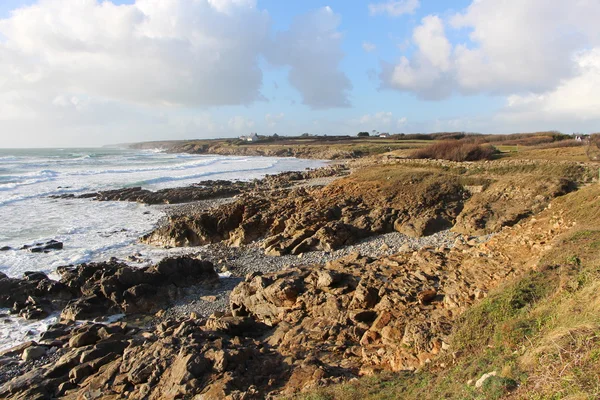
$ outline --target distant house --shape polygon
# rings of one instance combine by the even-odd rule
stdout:
[[[379,137],[382,138],[389,138],[390,136],[390,134],[385,132],[383,132],[379,134]]]
[[[244,136],[239,136],[239,140],[250,142],[254,142],[259,140],[257,133],[252,133],[252,134],[248,136],[242,135]]]
[[[583,140],[581,136],[575,136],[575,140],[579,142],[581,142]]]

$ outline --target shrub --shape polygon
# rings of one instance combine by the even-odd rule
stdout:
[[[359,137],[368,137],[370,136],[369,132],[360,132],[356,135]]]
[[[566,140],[562,140],[554,142],[546,143],[535,147],[539,149],[561,148],[574,147],[578,147],[582,146],[587,143],[583,141],[578,141],[574,139],[570,139]]]
[[[493,158],[497,151],[493,146],[486,144],[479,144],[453,140],[451,141],[442,141],[414,151],[409,158],[426,159],[441,159],[453,161],[469,161],[488,160]]]

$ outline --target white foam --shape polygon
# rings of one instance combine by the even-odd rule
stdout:
[[[47,196],[69,193],[75,194],[133,186],[140,186],[153,190],[193,184],[205,179],[248,180],[261,177],[265,174],[321,166],[323,162],[285,158],[202,156],[186,154],[169,154],[157,151],[134,151],[91,149],[79,149],[34,154],[6,154],[7,150],[0,150],[0,156],[8,161],[1,166],[10,173],[0,173],[0,177],[20,181],[16,186],[0,191],[0,213],[2,220],[0,227],[0,246],[20,247],[24,245],[56,239],[64,242],[64,250],[47,253],[32,253],[22,250],[0,251],[0,270],[10,276],[19,276],[30,269],[51,272],[60,265],[104,260],[114,256],[123,257],[139,252],[152,261],[169,254],[180,254],[188,250],[158,250],[138,243],[138,238],[152,229],[163,214],[160,208],[127,202],[98,202],[87,199],[51,199]]]
[[[57,322],[59,316],[58,314],[54,314],[42,320],[27,320],[20,318],[7,317],[0,319],[0,351],[5,350],[19,343],[31,340],[39,340],[40,335],[47,330],[48,326]],[[8,310],[4,309],[0,309],[3,314],[6,314]]]
[[[201,156],[185,154],[168,154],[158,150],[135,151],[127,150],[81,149],[14,151],[0,149],[0,247],[8,245],[14,248],[54,239],[64,243],[64,249],[47,253],[32,253],[25,250],[0,251],[0,271],[12,277],[19,277],[26,271],[42,271],[57,280],[55,270],[57,266],[96,261],[104,261],[114,257],[124,260],[135,253],[141,262],[129,261],[130,265],[147,266],[167,256],[175,256],[196,252],[194,248],[160,249],[138,243],[139,237],[153,229],[164,214],[161,207],[127,202],[99,202],[88,199],[52,199],[47,196],[69,193],[78,194],[125,187],[138,186],[153,190],[193,184],[206,179],[248,180],[279,172],[321,166],[324,162],[283,158]],[[56,322],[56,315],[40,321],[31,321],[9,318],[9,322],[0,321],[0,350],[25,340],[34,340],[52,323]],[[227,273],[221,273],[221,278],[228,278]]]

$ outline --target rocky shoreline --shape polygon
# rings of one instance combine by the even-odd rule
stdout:
[[[546,208],[552,199],[575,189],[577,183],[564,179],[524,179],[479,173],[477,167],[466,165],[458,172],[443,168],[434,170],[374,164],[351,173],[344,164],[300,173],[286,173],[247,183],[206,182],[196,186],[155,192],[128,189],[85,195],[96,200],[136,201],[151,204],[183,204],[168,207],[166,219],[142,241],[158,246],[196,246],[190,255],[164,260],[148,267],[134,268],[118,260],[59,268],[59,281],[38,273],[26,273],[22,279],[0,276],[0,304],[23,318],[38,319],[57,311],[62,318],[38,339],[0,353],[0,398],[29,399],[66,398],[145,398],[253,399],[289,396],[312,388],[382,371],[416,371],[449,349],[449,339],[455,319],[497,285],[529,268],[514,255],[527,251],[534,259],[569,224]],[[106,321],[107,315],[124,314],[120,322]]]
[[[332,178],[342,176],[349,170],[344,164],[335,164],[321,168],[303,171],[285,172],[273,175],[268,175],[261,179],[255,179],[251,181],[242,181],[210,180],[201,182],[197,184],[183,187],[168,188],[155,191],[147,190],[140,187],[131,187],[105,191],[85,193],[80,195],[68,194],[50,196],[51,198],[64,199],[76,198],[81,199],[91,199],[99,201],[128,201],[151,205],[162,204],[176,204],[189,203],[207,200],[227,199],[243,193],[262,192],[277,189],[287,188],[295,185],[299,182],[306,182],[307,180]]]

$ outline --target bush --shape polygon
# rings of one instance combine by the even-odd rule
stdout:
[[[491,143],[500,143],[503,145],[515,146],[513,145],[532,146],[541,145],[547,143],[556,142],[570,139],[571,136],[563,134],[557,131],[545,131],[547,132],[524,133],[519,133],[499,135],[482,135],[480,138],[482,142]]]
[[[538,149],[563,148],[572,147],[578,147],[582,146],[587,143],[583,141],[578,141],[574,139],[569,139],[567,140],[562,140],[554,142],[546,143],[535,147]]]
[[[414,151],[409,158],[424,159],[441,159],[453,161],[467,161],[490,160],[497,153],[497,149],[490,145],[486,144],[479,144],[453,140],[451,141],[442,141]]]
[[[369,132],[360,132],[356,135],[359,137],[368,137],[370,136]]]

